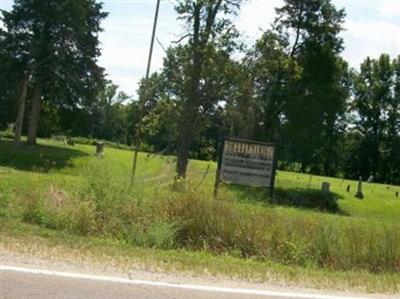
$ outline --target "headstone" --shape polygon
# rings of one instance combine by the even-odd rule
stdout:
[[[350,184],[348,184],[346,190],[348,192],[350,192],[351,187]]]
[[[357,193],[355,195],[356,198],[363,199],[364,197],[362,190],[362,178],[360,175],[357,188]]]
[[[367,183],[372,183],[374,180],[374,176],[372,175],[371,174],[367,181]]]
[[[327,193],[331,192],[330,191],[330,183],[328,182],[322,182],[322,184],[321,188],[322,192]]]
[[[395,194],[397,198],[398,196],[399,198],[399,192],[397,190]]]
[[[103,157],[104,155],[104,143],[102,142],[97,142],[96,145],[96,155],[99,157]]]

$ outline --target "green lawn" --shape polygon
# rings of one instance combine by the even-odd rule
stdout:
[[[168,261],[163,268],[186,270],[192,266],[188,255],[193,258],[193,268],[201,272],[202,265],[213,272],[257,280],[271,281],[273,276],[287,282],[312,286],[362,289],[366,291],[380,291],[395,292],[400,290],[400,199],[395,196],[400,187],[364,183],[364,200],[354,198],[357,182],[353,181],[278,171],[276,185],[277,189],[275,202],[269,199],[267,190],[234,186],[222,186],[217,201],[212,196],[216,166],[213,162],[191,161],[185,189],[177,192],[172,189],[175,163],[174,158],[140,153],[135,188],[129,188],[133,152],[106,147],[104,159],[95,157],[95,147],[88,145],[65,146],[57,141],[41,140],[39,146],[14,150],[11,141],[1,140],[0,145],[0,196],[1,242],[10,246],[13,242],[25,244],[21,239],[46,240],[68,247],[71,243],[69,239],[92,244],[111,242],[117,251],[123,243],[123,251],[148,252],[143,256],[153,256],[157,265],[168,256]],[[330,213],[305,206],[310,197],[320,200],[318,190],[324,180],[330,182],[334,197],[338,199],[338,211]],[[289,206],[282,198],[296,199],[297,207]],[[330,282],[320,276],[333,278]],[[345,191],[350,184],[351,192]]]

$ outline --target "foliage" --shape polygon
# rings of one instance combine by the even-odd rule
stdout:
[[[349,165],[347,169],[348,175],[355,177],[358,173],[364,177],[372,175],[379,181],[393,183],[399,182],[400,178],[400,174],[398,166],[398,154],[394,154],[400,149],[400,115],[399,78],[399,62],[396,60],[392,61],[388,55],[384,54],[377,59],[373,59],[367,58],[361,65],[360,72],[353,72],[353,90],[354,98],[351,104],[352,111],[355,115],[353,122],[354,126],[353,133],[353,142],[349,150],[352,154],[349,158]]]
[[[224,60],[229,60],[229,55],[235,47],[233,40],[236,33],[229,17],[236,12],[242,0],[225,1],[221,0],[213,1],[202,1],[191,0],[187,1],[178,1],[176,8],[180,19],[184,20],[187,28],[189,41],[186,45],[177,47],[175,59],[173,60],[172,71],[168,77],[180,80],[180,82],[175,81],[177,88],[173,88],[178,104],[177,109],[179,113],[178,119],[177,158],[177,177],[186,178],[190,147],[194,142],[204,122],[204,114],[213,109],[222,99],[221,94],[224,86],[222,82],[227,79],[216,70],[217,65],[222,71],[224,67]]]
[[[290,50],[290,57],[295,60],[295,67],[299,69],[300,74],[290,83],[288,97],[287,108],[284,113],[287,121],[285,125],[285,137],[288,141],[287,159],[301,163],[301,168],[303,172],[310,166],[315,173],[335,174],[332,170],[337,148],[338,136],[343,128],[342,120],[345,110],[346,91],[342,83],[344,75],[347,67],[338,56],[343,48],[343,41],[339,36],[344,20],[344,10],[338,10],[328,1],[286,1],[283,7],[277,9],[277,29],[286,34],[295,32],[295,38]]]
[[[2,21],[6,30],[1,32],[2,40],[6,47],[2,51],[3,55],[11,62],[5,65],[10,68],[12,74],[17,68],[22,79],[22,72],[26,73],[32,89],[30,124],[29,123],[28,142],[32,144],[36,142],[36,138],[40,108],[43,97],[55,107],[71,110],[79,106],[86,106],[92,102],[103,82],[103,69],[97,65],[97,58],[100,54],[99,47],[98,34],[101,30],[100,22],[108,15],[102,11],[102,5],[91,0],[77,1],[49,0],[45,1],[29,0],[17,0],[14,4],[10,12],[2,11]]]
[[[143,124],[142,132],[143,150],[176,156],[178,176],[186,177],[189,158],[212,160],[217,159],[218,145],[224,136],[229,136],[276,143],[280,168],[314,174],[345,177],[355,179],[361,175],[366,180],[371,174],[377,182],[398,183],[400,179],[400,110],[399,106],[400,82],[400,58],[392,58],[385,54],[378,58],[367,58],[358,69],[349,69],[347,62],[341,56],[344,46],[341,35],[345,14],[344,10],[336,8],[330,0],[285,0],[276,11],[276,20],[262,32],[253,45],[245,46],[233,24],[234,16],[239,12],[242,1],[181,0],[176,2],[176,11],[186,30],[184,35],[167,49],[162,69],[139,83],[138,101],[120,91],[117,86],[104,78],[104,71],[96,64],[100,52],[97,35],[101,30],[101,22],[106,16],[101,4],[94,1],[18,0],[10,11],[1,13],[4,27],[0,28],[0,67],[6,71],[0,73],[0,129],[12,128],[17,133],[19,125],[9,126],[15,121],[26,86],[27,108],[32,108],[31,116],[24,118],[23,133],[28,132],[28,141],[32,143],[40,110],[39,136],[80,136],[81,142],[90,143],[92,139],[109,141],[111,146],[132,146],[138,124]],[[139,107],[144,103],[143,123]]]

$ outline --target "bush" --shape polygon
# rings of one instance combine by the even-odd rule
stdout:
[[[333,213],[338,212],[339,208],[337,201],[338,200],[338,196],[332,193],[328,193],[318,190],[311,190],[285,189],[277,188],[275,196],[274,201],[278,204],[297,207],[302,207],[312,209],[316,209],[320,211],[327,211]]]
[[[145,238],[142,245],[144,245],[155,248],[162,249],[169,249],[174,247],[177,233],[177,228],[174,224],[162,221],[157,221],[157,220],[151,224],[148,230]]]
[[[42,204],[40,198],[36,196],[33,196],[25,199],[22,215],[22,218],[24,222],[34,224],[42,225],[45,221],[44,222],[44,217],[45,217],[42,212]]]
[[[10,126],[9,128],[3,131],[0,131],[0,139],[3,138],[12,139],[14,138],[14,134],[12,129]]]

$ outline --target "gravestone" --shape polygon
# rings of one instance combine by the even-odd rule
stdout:
[[[96,145],[96,155],[99,157],[103,157],[104,155],[104,143],[102,142],[97,142]]]
[[[325,193],[329,193],[330,191],[330,183],[328,182],[322,182],[321,191]]]
[[[350,184],[348,184],[346,190],[348,192],[350,192],[351,187]]]
[[[374,176],[372,175],[371,174],[367,181],[367,183],[372,183],[374,180]]]
[[[362,178],[360,175],[357,188],[357,193],[355,195],[356,198],[363,199],[364,197],[362,190]]]
[[[398,196],[399,198],[399,192],[397,190],[395,194],[397,198]]]

